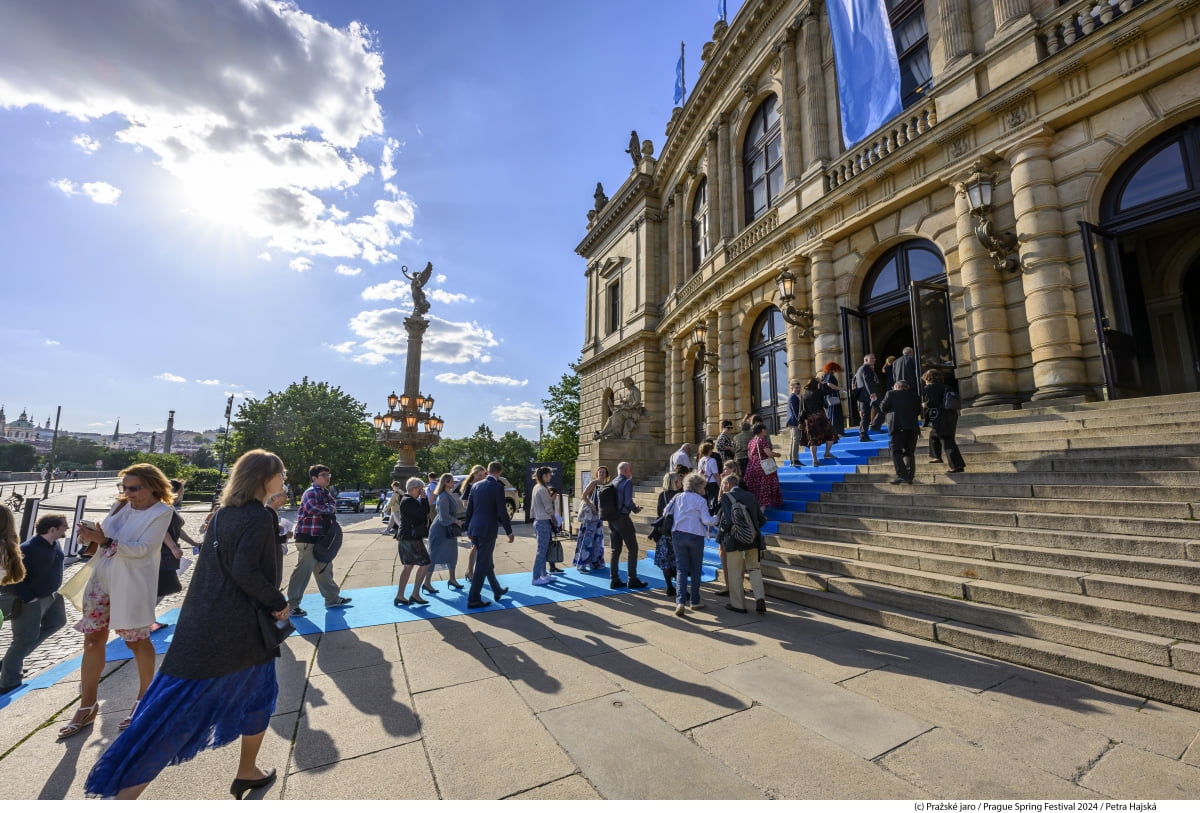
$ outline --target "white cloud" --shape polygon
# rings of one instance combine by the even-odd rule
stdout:
[[[269,262],[272,258],[270,252],[264,251],[257,255],[258,259]]]
[[[325,346],[340,354],[347,354],[352,353],[356,343],[353,341],[349,341],[334,345],[325,344]]]
[[[115,205],[121,194],[121,190],[105,182],[88,182],[80,184],[64,178],[51,181],[53,186],[69,196],[84,194],[97,204]]]
[[[85,134],[76,135],[71,141],[86,153],[91,154],[99,150],[101,146],[101,142]]]
[[[208,386],[219,386],[222,382],[217,379],[196,379],[195,383]]]
[[[447,373],[441,373],[435,376],[436,380],[444,384],[457,385],[473,384],[484,385],[522,386],[528,385],[528,379],[518,380],[513,378],[501,376],[489,376],[473,370],[465,374]]]
[[[364,290],[361,295],[364,300],[373,301],[392,301],[407,298],[411,300],[411,287],[409,281],[393,280],[371,286]]]
[[[538,423],[538,418],[542,411],[540,407],[528,402],[524,402],[514,405],[500,405],[492,408],[491,414],[494,419],[500,422],[514,424],[521,428],[535,428]]]
[[[432,315],[426,315],[430,322],[422,346],[423,361],[461,364],[473,361],[486,361],[490,358],[483,350],[499,345],[492,332],[473,322],[451,322]],[[379,364],[406,353],[408,338],[403,322],[410,314],[402,309],[389,308],[361,312],[351,319],[349,325],[352,331],[363,340],[359,344],[365,351],[354,360],[367,364]]]
[[[386,181],[395,176],[396,172],[393,161],[395,154],[399,151],[401,144],[396,138],[388,138],[385,142],[382,153],[380,168],[381,177]]]
[[[303,272],[311,269],[313,265],[312,261],[306,257],[296,257],[290,261],[289,266],[292,270],[299,272]]]
[[[108,426],[113,425],[113,421],[109,420],[109,421],[94,422],[86,424],[87,427],[92,428],[100,428]]]
[[[431,289],[428,293],[428,298],[445,304],[452,304],[462,302],[474,302],[474,299],[462,293],[452,293],[439,289]]]
[[[416,205],[394,184],[389,199],[377,201],[358,217],[325,203],[317,194],[345,193],[374,171],[372,164],[355,151],[366,142],[374,149],[383,133],[383,118],[377,95],[385,85],[382,52],[371,31],[357,21],[339,29],[301,10],[293,0],[230,0],[156,5],[152,15],[141,0],[109,0],[102,4],[73,2],[66,13],[61,3],[8,3],[0,33],[0,107],[39,107],[87,122],[109,117],[121,124],[115,139],[143,151],[179,182],[185,211],[225,222],[288,252],[379,262],[394,260],[393,247],[409,237]],[[99,202],[116,202],[112,190],[98,188],[86,193]],[[74,140],[84,150],[98,143],[81,136]],[[392,152],[400,144],[388,139]]]
[[[356,276],[362,273],[361,269],[339,264],[334,270],[338,275],[352,276]]]
[[[433,281],[437,284],[443,284],[447,279],[444,274],[439,273],[435,275]]]
[[[155,379],[175,383],[185,383],[188,379],[168,372],[164,372],[154,377],[157,378]]]
[[[56,346],[61,345],[59,341],[51,339],[46,339],[44,343],[48,346]]]

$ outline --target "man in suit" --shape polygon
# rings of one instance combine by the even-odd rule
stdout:
[[[881,427],[883,412],[879,413],[875,423],[871,424],[871,414],[877,403],[879,383],[875,368],[876,358],[873,354],[869,354],[864,357],[863,362],[854,375],[852,383],[854,390],[854,396],[859,403],[859,410],[861,415],[859,439],[862,443],[869,440],[868,427],[877,430]]]
[[[761,530],[767,519],[754,495],[741,487],[741,480],[735,473],[723,477],[719,517],[719,529],[728,567],[728,586],[730,599],[725,608],[740,613],[747,613],[744,603],[744,575],[749,575],[757,613],[766,614],[765,594],[760,565],[760,553],[765,550],[765,542]],[[731,532],[733,525],[733,508],[731,499],[741,503],[747,510],[758,529],[755,538],[748,546],[738,542]]]
[[[892,484],[912,484],[915,474],[915,452],[919,435],[919,418],[921,411],[921,401],[916,391],[903,379],[898,379],[892,390],[886,394],[880,407],[882,413],[888,415],[888,422],[893,462],[897,476],[891,480]]]
[[[894,362],[893,371],[895,381],[906,381],[915,395],[918,391],[917,372],[917,364],[912,347],[904,347],[901,356]]]
[[[487,477],[473,485],[468,502],[465,520],[468,534],[477,552],[474,569],[468,594],[467,608],[472,609],[488,606],[491,602],[482,598],[481,592],[485,578],[489,583],[498,601],[509,589],[501,587],[495,575],[493,556],[498,533],[497,525],[504,525],[508,543],[513,543],[514,537],[504,498],[505,487],[499,478],[503,470],[501,462],[493,461],[488,466]]]
[[[786,426],[791,427],[791,440],[789,458],[793,466],[804,465],[799,459],[799,451],[803,444],[804,429],[803,424],[803,413],[800,395],[802,388],[801,382],[793,381],[791,385],[791,393],[788,400],[788,408]]]
[[[611,549],[610,588],[617,589],[625,587],[627,583],[620,579],[619,566],[623,545],[628,551],[628,587],[636,589],[644,588],[649,585],[637,577],[637,563],[639,552],[635,530],[630,514],[640,512],[640,507],[635,504],[633,498],[633,483],[631,477],[631,463],[622,461],[618,467],[618,476],[613,482],[617,497],[617,514],[607,520],[610,533]]]

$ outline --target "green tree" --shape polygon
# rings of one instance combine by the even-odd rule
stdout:
[[[215,469],[217,465],[217,460],[210,448],[206,447],[201,447],[191,454],[189,459],[192,464],[200,468],[208,468]]]
[[[302,487],[308,487],[307,469],[313,464],[322,463],[333,469],[333,482],[339,486],[370,482],[372,473],[368,467],[376,455],[373,430],[368,422],[366,406],[336,387],[324,382],[311,382],[305,377],[301,382],[290,384],[282,393],[269,392],[263,399],[248,399],[239,406],[236,418],[232,422],[229,453],[225,462],[227,467],[243,452],[257,447],[279,454],[290,473],[292,482]]]
[[[525,490],[525,470],[527,466],[539,460],[537,445],[532,441],[515,431],[509,431],[497,442],[495,458],[502,463],[506,478],[523,494]]]
[[[36,450],[32,445],[21,443],[0,445],[0,470],[22,472],[33,471],[36,467],[38,456]]]
[[[104,460],[107,467],[109,454],[112,450],[91,440],[84,440],[62,435],[55,441],[54,456],[55,464],[61,468],[78,469],[93,468],[96,460]],[[48,463],[48,454],[42,458],[42,462]]]
[[[544,436],[538,460],[563,463],[564,487],[571,488],[575,480],[575,462],[578,455],[579,442],[580,390],[580,375],[577,371],[582,358],[569,365],[569,372],[563,375],[559,383],[550,386],[548,397],[541,402],[550,416],[547,434]]]
[[[148,463],[157,467],[169,478],[184,478],[188,469],[194,469],[182,455],[172,453],[168,454],[158,453],[138,453],[132,463]]]

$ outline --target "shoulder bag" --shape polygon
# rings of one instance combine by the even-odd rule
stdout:
[[[273,650],[279,647],[296,629],[290,619],[277,620],[270,611],[251,596],[243,592],[242,594],[254,610],[262,642],[267,650]],[[232,584],[236,585],[228,568],[221,556],[218,544],[217,549],[211,549],[210,553],[216,560],[227,580]],[[219,511],[212,518],[214,540],[218,535],[217,520],[219,516]]]

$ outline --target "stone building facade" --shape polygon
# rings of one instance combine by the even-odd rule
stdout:
[[[629,375],[641,389],[647,413],[636,439],[647,460],[657,460],[672,447],[716,432],[720,420],[759,411],[774,432],[783,424],[789,380],[807,379],[831,361],[853,370],[868,350],[883,358],[911,344],[923,368],[936,367],[955,379],[967,404],[1013,404],[1070,397],[1106,398],[1200,390],[1200,0],[995,0],[887,0],[901,64],[903,112],[860,143],[843,148],[828,12],[820,0],[747,0],[731,23],[717,22],[697,83],[683,107],[674,109],[659,156],[647,140],[620,188],[608,199],[599,191],[578,253],[586,259],[587,305],[581,371],[581,472],[614,459],[592,437],[607,421],[611,395]],[[780,275],[794,278],[794,299],[781,301]]]

